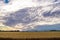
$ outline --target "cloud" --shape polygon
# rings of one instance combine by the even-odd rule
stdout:
[[[56,1],[54,2],[54,1],[50,1],[49,0],[45,2],[44,1],[41,1],[41,5],[39,5],[39,3],[36,2],[34,2],[34,4],[32,5],[32,4],[30,5],[29,4],[32,2],[30,0],[27,0],[24,2],[24,0],[21,1],[19,0],[18,1],[15,0],[13,3],[15,2],[17,3],[16,5],[13,6],[14,8],[12,8],[13,10],[10,11],[10,9],[8,10],[8,8],[10,8],[10,6],[13,7],[10,5],[10,6],[9,5],[7,6],[8,8],[6,10],[8,10],[7,12],[10,12],[10,13],[6,13],[6,15],[5,16],[7,17],[5,17],[3,16],[3,19],[2,20],[4,20],[3,24],[6,26],[13,27],[22,31],[24,30],[28,30],[28,29],[31,30],[31,29],[35,29],[38,25],[41,26],[41,25],[54,25],[54,24],[60,24],[60,11],[59,10],[60,10],[60,7],[59,6],[60,4],[59,4],[60,2],[58,2]],[[35,3],[36,3],[36,6],[35,7],[33,5],[35,5]],[[14,6],[17,6],[15,10],[15,7]],[[25,2],[27,6],[25,6]],[[24,5],[22,5],[23,3],[24,2]],[[19,4],[19,5],[17,6],[17,4]],[[15,11],[15,12],[12,12],[12,11]],[[21,2],[22,4],[20,4]],[[22,5],[22,7],[20,7]],[[27,4],[27,3],[29,3]],[[22,8],[20,9],[20,8]],[[18,9],[16,10],[16,9]],[[27,3],[26,3],[27,2]],[[39,6],[38,5],[39,5]],[[9,7],[8,6],[9,6]],[[6,16],[7,15],[7,16]]]

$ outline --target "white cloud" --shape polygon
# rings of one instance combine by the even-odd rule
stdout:
[[[27,12],[29,15],[27,17],[24,17],[24,19],[23,20],[24,22],[26,21],[27,23],[29,20],[27,21],[27,20],[25,20],[28,17],[28,18],[30,18],[31,20],[30,21],[32,21],[32,20],[36,19],[34,22],[31,22],[27,24],[24,24],[24,23],[19,23],[19,24],[16,24],[16,26],[14,26],[14,29],[18,30],[17,29],[21,31],[25,29],[34,29],[36,25],[53,25],[53,24],[57,24],[60,23],[60,17],[59,18],[55,16],[47,16],[47,17],[45,17],[43,16],[44,12],[48,13],[49,11],[51,11],[50,14],[52,14],[52,12],[60,10],[59,8],[60,8],[60,6],[56,6],[57,3],[59,5],[58,3],[60,3],[60,2],[54,2],[54,0],[52,1],[52,0],[48,0],[48,1],[46,0],[44,1],[44,0],[38,2],[36,2],[36,0],[35,1],[32,1],[32,0],[26,0],[26,1],[25,0],[13,0],[13,1],[11,1],[9,4],[6,5],[6,4],[2,4],[0,8],[1,9],[1,11],[3,14],[0,15],[0,16],[4,16],[7,15],[7,14],[4,14],[4,11],[6,13],[8,12],[8,15],[9,15],[9,13],[11,13],[12,12],[13,14],[21,9],[23,9],[29,7],[30,8],[30,7],[34,7],[37,8],[37,7],[42,7],[38,9],[30,9],[30,10],[28,10],[28,12]],[[36,11],[33,13],[33,12],[31,12],[31,10],[33,11],[34,10]],[[36,15],[38,15],[37,17]],[[41,2],[39,3],[39,2]],[[10,4],[10,3],[12,3]],[[37,12],[35,13],[35,12]],[[56,13],[56,14],[58,14]],[[4,10],[3,10],[4,9]],[[52,10],[52,11],[51,11]],[[34,18],[33,17],[34,17]],[[17,18],[18,19],[18,18]],[[33,19],[32,19],[33,18]],[[38,20],[37,20],[38,19]]]

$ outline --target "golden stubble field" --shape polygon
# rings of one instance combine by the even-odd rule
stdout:
[[[0,38],[60,38],[60,32],[0,32]]]

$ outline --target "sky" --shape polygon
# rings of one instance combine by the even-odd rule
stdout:
[[[3,27],[2,28],[5,28],[4,26],[6,26],[6,28],[11,30],[14,29],[15,30],[16,29],[16,30],[20,30],[20,31],[28,31],[29,30],[33,31],[33,30],[39,30],[40,31],[40,30],[60,30],[60,27],[59,26],[60,26],[60,1],[59,0],[27,0],[25,1],[25,0],[8,0],[9,2],[6,3],[7,0],[0,1],[0,23],[1,25],[0,26],[2,26],[3,25]],[[11,28],[13,28],[11,29]],[[1,29],[1,28],[0,29]],[[5,29],[4,30],[5,30]]]

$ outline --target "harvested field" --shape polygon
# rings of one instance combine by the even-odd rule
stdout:
[[[0,32],[0,38],[17,38],[15,39],[24,38],[60,38],[60,32]]]

